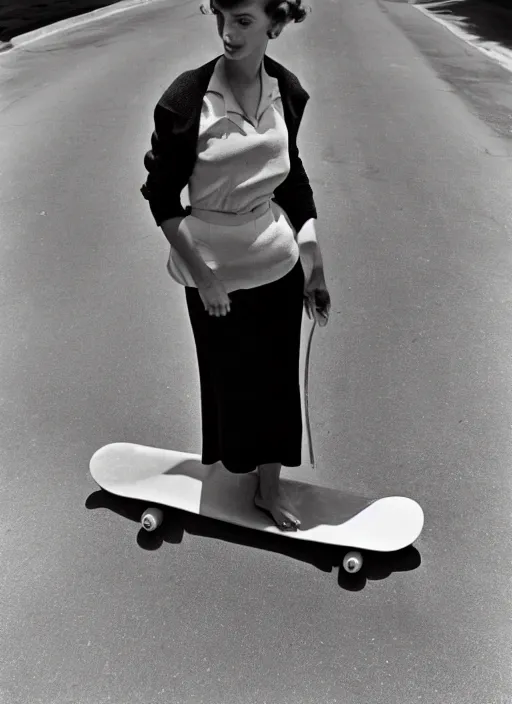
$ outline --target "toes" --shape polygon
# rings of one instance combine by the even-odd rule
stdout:
[[[279,528],[284,531],[297,531],[297,522],[288,518],[281,518],[279,519],[275,518]]]
[[[286,520],[286,522],[293,524],[295,527],[299,527],[301,524],[300,520],[287,511],[281,508],[280,510]]]
[[[292,517],[291,515],[284,512],[280,512],[286,517],[278,521],[280,525],[281,529],[289,531],[296,531],[300,525],[300,521]]]
[[[256,496],[254,500],[256,507],[262,510],[270,516],[274,521],[279,529],[285,531],[296,531],[300,525],[300,521],[283,509],[278,507],[273,507],[263,502]]]
[[[289,524],[288,522],[284,522],[278,525],[279,529],[283,532],[296,532],[298,527],[294,524]]]
[[[300,520],[293,515],[285,506],[279,504],[279,498],[276,503],[270,500],[265,500],[261,494],[261,488],[259,485],[254,496],[254,502],[256,506],[266,512],[274,521],[280,530],[287,531],[295,531],[299,528],[301,524]]]

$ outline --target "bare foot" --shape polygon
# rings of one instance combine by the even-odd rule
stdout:
[[[295,514],[295,510],[285,495],[278,489],[277,494],[274,490],[273,494],[268,493],[263,498],[260,486],[259,484],[254,499],[255,505],[270,515],[280,530],[285,531],[296,531],[300,525],[300,521]]]

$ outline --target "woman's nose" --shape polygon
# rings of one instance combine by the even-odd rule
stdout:
[[[233,25],[227,21],[226,20],[223,24],[222,31],[222,35],[224,39],[230,39],[234,38],[235,34],[234,33]]]

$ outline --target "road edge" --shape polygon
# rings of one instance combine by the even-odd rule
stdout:
[[[409,4],[416,10],[420,12],[431,20],[436,22],[442,26],[467,44],[471,45],[492,60],[501,65],[502,68],[512,73],[512,52],[508,50],[497,42],[484,40],[480,36],[471,34],[470,31],[461,27],[457,23],[447,21],[441,16],[429,11],[431,7],[441,7],[445,3],[433,0],[432,2],[419,4],[416,0],[409,0]],[[512,14],[500,7],[497,13],[512,20]],[[447,5],[450,0],[446,0]]]
[[[0,53],[5,53],[17,48],[33,42],[39,39],[107,17],[147,4],[158,2],[158,0],[122,0],[108,6],[52,23],[41,28],[12,37],[10,41],[6,42],[0,42]]]

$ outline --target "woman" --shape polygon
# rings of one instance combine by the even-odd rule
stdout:
[[[184,286],[188,311],[195,340],[200,379],[202,427],[202,462],[209,465],[219,461],[232,473],[258,472],[259,481],[254,500],[256,506],[267,513],[281,530],[298,530],[301,518],[281,489],[279,478],[282,465],[293,467],[301,465],[302,423],[299,377],[300,334],[303,308],[323,326],[327,323],[330,305],[315,228],[316,211],[311,188],[296,146],[298,128],[309,96],[293,73],[265,55],[269,38],[277,37],[289,21],[301,22],[307,13],[296,0],[211,0],[210,8],[216,17],[218,33],[224,44],[224,54],[198,68],[180,74],[162,96],[155,109],[151,151],[146,154],[145,165],[150,175],[141,190],[170,245],[168,270],[173,279]],[[188,184],[191,207],[182,208],[180,193]]]

